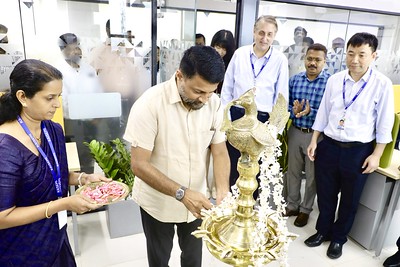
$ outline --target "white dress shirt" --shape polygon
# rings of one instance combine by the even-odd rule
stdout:
[[[56,67],[62,72],[63,76],[63,85],[62,94],[63,102],[64,118],[70,118],[69,114],[68,95],[73,94],[77,94],[98,93],[103,92],[103,88],[101,83],[93,67],[86,63],[81,61],[80,64],[80,68],[76,69],[72,67],[64,60],[60,60],[60,61],[56,63]]]
[[[223,86],[221,92],[221,101],[224,107],[231,101],[238,98],[249,89],[256,87],[256,95],[255,100],[258,111],[270,112],[277,99],[279,92],[283,95],[286,100],[288,100],[288,62],[285,56],[275,48],[271,48],[263,57],[259,58],[254,54],[253,45],[248,45],[238,48],[235,52],[227,68],[224,79]],[[261,69],[267,58],[269,60],[261,71]],[[252,62],[254,66],[254,74],[252,68]],[[257,78],[254,77],[256,74]]]
[[[390,143],[392,139],[391,133],[394,121],[394,97],[392,81],[377,70],[369,68],[365,74],[359,81],[355,82],[349,74],[347,69],[333,75],[328,79],[325,92],[323,97],[314,123],[312,128],[338,141],[345,142],[350,142],[357,141],[365,143],[369,142],[375,139],[377,143]],[[365,82],[365,87],[351,105],[347,109],[344,116],[345,107],[342,94],[344,81],[345,81],[345,103],[348,105]],[[345,119],[344,128],[339,127],[339,122],[344,117]]]

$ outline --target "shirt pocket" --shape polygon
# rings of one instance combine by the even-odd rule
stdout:
[[[199,143],[201,147],[199,147],[200,151],[203,151],[209,148],[210,145],[215,133],[215,131],[214,129],[210,129],[212,130],[204,131],[200,132],[198,137],[199,139]]]

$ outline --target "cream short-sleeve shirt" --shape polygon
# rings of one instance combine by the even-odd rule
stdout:
[[[124,137],[133,146],[152,151],[151,162],[155,167],[168,177],[178,183],[191,189],[205,193],[206,185],[206,171],[208,151],[210,144],[217,144],[225,141],[225,133],[220,131],[223,117],[223,109],[218,96],[214,93],[201,109],[189,111],[184,107],[179,94],[174,75],[170,80],[155,86],[145,91],[132,107],[129,117]],[[183,204],[172,197],[159,192],[142,181],[139,177],[135,177],[132,195],[135,200],[145,211],[158,220],[164,222],[189,222],[196,218],[189,212]]]

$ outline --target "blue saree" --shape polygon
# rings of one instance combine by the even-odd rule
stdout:
[[[0,133],[0,212],[14,206],[19,207],[31,206],[57,199],[55,184],[50,169],[41,155],[37,156],[12,136]],[[33,223],[16,227],[0,230],[0,266],[49,267],[63,266],[70,267],[76,265],[69,242],[66,230],[66,225],[60,230],[58,224],[58,217],[56,213],[49,219],[43,219]],[[68,169],[64,136],[61,126],[51,121],[43,121],[48,131],[56,152],[60,166],[63,197],[67,196],[68,188]],[[41,147],[48,157],[53,167],[55,164],[50,148],[42,132],[42,142]]]

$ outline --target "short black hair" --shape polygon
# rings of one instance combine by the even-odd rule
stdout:
[[[319,51],[323,51],[325,55],[326,58],[327,52],[327,48],[323,45],[319,43],[315,43],[311,45],[310,45],[307,50],[307,52],[310,50]]]
[[[302,31],[304,34],[304,36],[307,36],[307,30],[304,28],[300,26],[297,26],[294,30],[294,35],[296,31]]]
[[[75,34],[71,33],[65,33],[59,37],[59,46],[62,51],[67,45],[73,44],[77,44],[79,43],[79,39],[78,38]]]
[[[206,41],[205,36],[203,34],[199,33],[197,33],[195,37],[196,39],[201,38],[202,38],[205,44]]]
[[[187,78],[191,78],[197,74],[203,79],[210,83],[218,83],[222,81],[224,77],[225,70],[225,66],[223,61],[221,57],[218,53],[213,47],[209,46],[192,46],[184,52],[183,56],[181,60],[179,68],[183,75]]]
[[[308,43],[306,44],[310,45],[314,44],[314,40],[310,37],[307,37],[307,36],[303,38],[303,43]]]
[[[358,47],[362,45],[367,44],[371,47],[373,53],[374,52],[377,50],[378,44],[378,40],[376,36],[372,34],[365,32],[361,32],[353,35],[349,40],[346,47],[347,50],[349,46]]]

